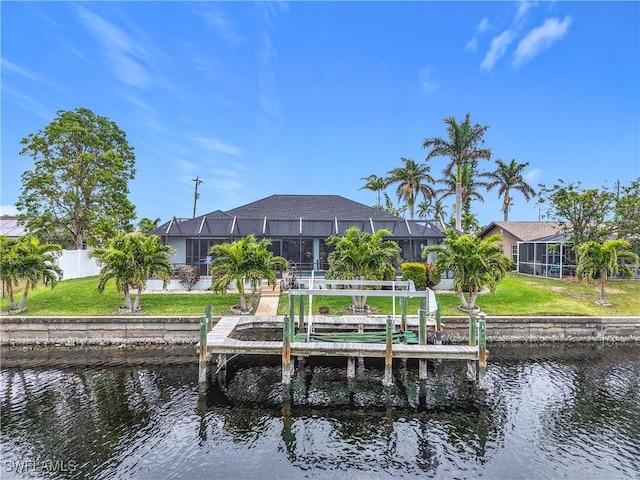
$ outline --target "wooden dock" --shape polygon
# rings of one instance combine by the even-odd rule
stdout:
[[[310,283],[309,288],[289,290],[289,315],[279,316],[223,317],[212,328],[212,312],[209,306],[200,322],[200,341],[198,348],[200,362],[199,383],[205,390],[209,380],[208,365],[216,356],[218,383],[225,385],[227,355],[277,355],[282,357],[282,386],[290,386],[294,368],[291,356],[300,358],[324,356],[343,357],[347,359],[347,378],[355,377],[355,361],[362,365],[365,358],[384,358],[385,368],[383,384],[390,387],[393,383],[392,367],[394,358],[419,360],[419,379],[427,379],[427,360],[458,360],[467,361],[469,377],[474,377],[483,389],[487,358],[485,321],[471,317],[469,321],[469,345],[442,345],[442,322],[434,294],[430,289],[416,291],[412,281],[320,280]],[[313,296],[357,296],[380,296],[391,297],[393,315],[352,315],[338,316],[312,315]],[[234,331],[252,328],[282,329],[282,341],[246,341],[231,337]],[[407,316],[408,298],[417,297],[421,300],[417,316]],[[434,344],[427,344],[427,330],[433,328]],[[401,312],[397,317],[395,309],[395,298],[400,298]],[[309,306],[307,316],[305,303]]]
[[[354,371],[353,363],[354,359],[375,358],[385,358],[389,365],[392,358],[408,359],[429,360],[460,360],[477,363],[481,358],[481,349],[479,345],[447,345],[394,343],[390,345],[383,343],[296,341],[255,341],[239,340],[232,337],[233,332],[254,328],[286,329],[289,322],[288,316],[250,317],[234,317],[221,318],[206,335],[206,348],[203,352],[198,345],[202,360],[207,364],[215,359],[218,373],[223,372],[228,355],[268,355],[283,356],[283,383],[289,383],[293,370],[293,363],[289,361],[292,357],[345,357],[348,361],[348,376],[352,376]],[[382,317],[356,316],[358,315],[340,317],[316,316],[311,320],[315,328],[333,331],[343,331],[347,329],[353,331],[379,330],[389,320]],[[201,370],[200,383],[208,383],[208,369],[206,365]],[[419,318],[407,317],[407,324],[411,327],[419,327]],[[400,324],[400,318],[390,322],[395,330]],[[426,376],[426,363],[421,369],[421,376]],[[429,321],[428,325],[435,328],[435,321]],[[482,373],[481,368],[475,368],[475,372]],[[388,382],[392,381],[388,373]]]

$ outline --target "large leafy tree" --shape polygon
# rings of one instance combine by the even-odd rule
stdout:
[[[474,235],[466,234],[458,235],[453,228],[445,229],[446,237],[442,244],[426,247],[422,253],[424,259],[430,252],[436,253],[435,266],[437,272],[442,273],[451,270],[454,274],[454,289],[458,293],[461,303],[461,309],[471,312],[474,310],[478,294],[484,289],[494,292],[500,281],[507,274],[510,264],[498,242],[502,240],[501,236],[496,234],[483,239]]]
[[[93,249],[89,255],[97,260],[97,264],[101,267],[99,277],[98,290],[102,293],[109,280],[114,280],[117,291],[124,294],[125,310],[132,312],[140,310],[140,301],[141,295],[145,288],[147,280],[152,277],[159,277],[163,282],[163,288],[167,284],[173,271],[173,266],[170,260],[170,254],[175,250],[170,246],[162,244],[160,237],[154,235],[148,236],[140,232],[119,232],[104,244]],[[133,290],[136,296],[132,302],[131,298]]]
[[[368,176],[361,179],[366,182],[364,186],[360,188],[360,190],[364,189],[372,191],[377,192],[377,207],[381,207],[381,193],[387,186],[387,182],[386,178],[382,177],[373,174]]]
[[[621,188],[621,194],[616,196],[618,197],[614,211],[614,222],[616,230],[619,236],[628,240],[632,245],[636,254],[640,254],[640,178],[637,178],[628,185]]]
[[[0,277],[6,285],[10,311],[15,314],[25,310],[28,293],[41,281],[53,288],[62,276],[62,271],[55,262],[61,251],[60,245],[41,242],[36,236],[26,236],[19,239],[10,239],[4,235],[0,239]],[[15,288],[19,282],[24,282],[21,299],[17,307],[14,299]]]
[[[504,221],[508,221],[508,216],[512,201],[511,192],[515,190],[521,193],[528,202],[536,194],[535,190],[525,181],[522,173],[530,163],[517,163],[514,158],[508,164],[499,159],[495,161],[497,166],[496,171],[488,172],[484,174],[489,180],[487,187],[488,190],[498,186],[498,198],[503,197],[503,204],[502,209]]]
[[[434,180],[429,173],[430,167],[425,164],[419,164],[412,159],[402,158],[403,166],[395,168],[389,171],[386,178],[388,185],[397,184],[396,194],[398,199],[405,202],[409,210],[410,215],[410,219],[414,220],[415,206],[419,195],[422,194],[424,199],[428,201],[435,195],[432,186]]]
[[[269,239],[258,240],[251,234],[235,242],[220,244],[212,246],[210,252],[214,257],[210,265],[210,274],[212,278],[212,287],[215,293],[226,293],[230,283],[234,282],[239,293],[240,307],[241,312],[246,313],[253,311],[258,289],[264,279],[268,280],[268,285],[275,286],[276,280],[275,268],[278,264],[288,269],[288,263],[285,258],[275,255],[267,248],[272,244]],[[250,287],[250,293],[247,299],[246,285]]]
[[[329,267],[325,275],[327,279],[348,280],[381,280],[395,273],[393,263],[399,259],[401,249],[395,241],[383,239],[392,235],[391,231],[382,228],[374,233],[362,232],[356,227],[348,228],[343,236],[334,235],[327,238],[326,242],[334,247],[328,258]],[[353,307],[358,310],[366,309],[366,295],[352,297]]]
[[[611,236],[615,229],[614,223],[610,221],[616,205],[616,195],[608,189],[584,189],[580,182],[565,184],[561,179],[551,187],[541,186],[538,198],[538,205],[547,207],[545,218],[559,222],[562,230],[570,236],[570,241],[575,245],[579,245],[588,241],[602,242]]]
[[[31,231],[36,231],[47,239],[56,239],[77,249],[85,248],[85,244],[96,244],[121,230],[132,230],[131,222],[135,217],[135,208],[128,198],[128,181],[135,177],[133,148],[127,142],[125,133],[112,121],[83,107],[72,111],[60,111],[51,123],[35,134],[31,134],[22,140],[24,147],[20,153],[32,157],[35,169],[23,172],[21,194],[16,205],[20,213],[19,220]]]
[[[600,294],[598,302],[601,305],[610,305],[606,302],[605,293],[605,288],[607,279],[609,275],[614,276],[621,274],[630,278],[633,274],[633,266],[637,264],[639,260],[638,256],[630,251],[631,245],[627,240],[621,239],[615,239],[602,242],[588,241],[577,246],[578,264],[576,273],[579,278],[586,278],[590,280],[596,276],[599,276],[600,290]]]
[[[445,177],[450,175],[455,170],[456,186],[456,227],[460,228],[462,221],[462,167],[466,164],[471,164],[474,173],[479,159],[489,159],[491,154],[490,149],[482,147],[484,143],[484,135],[489,127],[487,125],[471,124],[470,115],[468,112],[463,121],[459,122],[453,117],[444,118],[447,129],[448,138],[434,137],[424,139],[422,147],[431,149],[427,156],[427,160],[439,156],[449,156],[450,160],[443,172]]]

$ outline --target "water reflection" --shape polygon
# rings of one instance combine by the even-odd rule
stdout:
[[[574,346],[493,346],[487,374],[487,393],[482,397],[464,379],[464,366],[454,362],[431,365],[428,381],[419,383],[415,366],[396,369],[394,389],[382,389],[382,370],[371,365],[354,381],[347,381],[344,365],[309,361],[294,380],[290,403],[283,404],[278,364],[239,358],[230,368],[226,390],[211,389],[206,397],[198,395],[196,358],[192,347],[168,351],[127,352],[134,366],[113,359],[124,352],[81,355],[73,351],[66,357],[59,352],[3,350],[0,380],[2,478],[261,478],[488,478],[497,479],[526,478],[632,478],[640,469],[640,358],[638,345]]]

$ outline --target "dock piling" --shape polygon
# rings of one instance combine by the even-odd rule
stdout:
[[[393,385],[392,360],[392,352],[393,324],[392,317],[388,315],[386,325],[386,338],[385,361],[385,371],[384,375],[383,384],[385,387],[389,387]]]
[[[470,346],[476,346],[478,343],[477,331],[478,327],[477,321],[475,315],[471,315],[469,319],[468,344]],[[477,370],[476,365],[477,361],[469,360],[467,363],[467,377],[471,380],[475,380]]]
[[[292,322],[289,316],[285,316],[283,326],[283,336],[282,359],[282,385],[290,385],[291,381],[291,358]]]
[[[476,378],[478,382],[478,387],[483,390],[486,388],[485,379],[487,363],[486,333],[486,322],[483,314],[480,314],[481,319],[478,323],[478,336],[479,358],[477,369]]]
[[[427,329],[426,325],[427,305],[427,298],[420,298],[419,320],[419,324],[418,339],[420,345],[427,345]],[[427,380],[427,359],[419,359],[419,380]]]
[[[201,390],[205,390],[208,386],[208,367],[207,344],[207,317],[203,315],[200,319],[200,332],[199,355],[199,378],[198,382]]]

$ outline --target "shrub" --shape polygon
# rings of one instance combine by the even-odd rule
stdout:
[[[175,269],[174,275],[179,281],[187,290],[187,291],[191,291],[192,287],[198,282],[200,278],[199,267],[195,265],[183,265]]]
[[[437,270],[433,261],[424,263],[425,268],[426,282],[426,287],[431,288],[440,283],[441,279],[441,274]]]
[[[424,263],[416,262],[406,262],[401,265],[402,279],[404,281],[413,280],[416,290],[423,290],[426,288],[427,284],[426,267]]]

